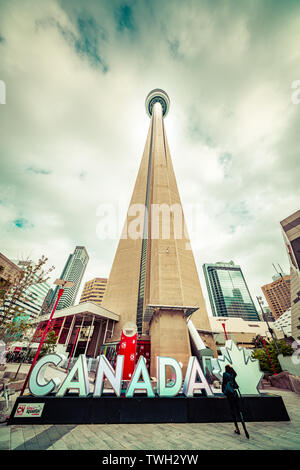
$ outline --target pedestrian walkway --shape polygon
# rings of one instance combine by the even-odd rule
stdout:
[[[250,441],[246,439],[242,431],[240,436],[233,434],[234,425],[227,423],[218,423],[154,424],[73,425],[16,425],[8,426],[4,424],[0,425],[0,450],[144,450],[264,450],[300,450],[300,396],[289,391],[270,389],[269,392],[278,394],[283,397],[291,422],[248,423],[247,427],[250,434]]]

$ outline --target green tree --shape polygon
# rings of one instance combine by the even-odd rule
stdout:
[[[52,328],[51,330],[49,330],[46,336],[41,350],[38,359],[39,359],[48,354],[55,352],[55,349],[56,343],[58,336],[55,335],[55,332]],[[36,352],[37,351],[31,350],[27,358],[31,361],[34,359]],[[39,335],[35,335],[35,341],[39,343],[44,332],[44,330],[42,330]]]
[[[41,350],[40,353],[39,358],[40,358],[48,354],[50,354],[54,352],[55,350],[56,343],[58,336],[57,337],[54,330],[50,330],[47,334]]]
[[[252,344],[254,345],[255,349],[260,348],[264,347],[263,346],[263,341],[262,343],[263,337],[261,335],[257,334],[252,340]]]
[[[259,360],[261,370],[265,372],[269,372],[274,373],[269,357],[270,356],[276,372],[278,373],[282,371],[280,364],[278,360],[278,355],[276,347],[273,340],[271,341],[266,341],[266,345],[269,353],[269,356],[263,343],[252,352],[252,357]],[[283,340],[277,340],[276,342],[281,355],[282,354],[285,356],[291,356],[294,352],[293,348],[287,343]],[[258,340],[257,342],[258,346],[259,344]]]

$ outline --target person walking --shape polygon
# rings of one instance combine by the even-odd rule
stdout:
[[[240,435],[240,431],[238,425],[238,419],[240,415],[239,398],[236,389],[239,389],[238,385],[235,380],[235,378],[237,375],[234,369],[229,365],[225,365],[225,371],[223,375],[222,386],[222,391],[226,397],[227,397],[231,413],[235,426],[235,433]]]

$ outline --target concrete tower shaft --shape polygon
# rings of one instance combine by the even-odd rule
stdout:
[[[186,319],[186,315],[195,312],[192,317],[195,327],[210,332],[210,326],[196,266],[185,224],[182,208],[164,126],[164,119],[169,109],[170,101],[168,95],[162,90],[157,89],[150,92],[146,99],[146,109],[151,120],[143,155],[123,230],[116,253],[103,300],[102,306],[120,315],[120,322],[115,326],[114,339],[118,340],[124,325],[129,321],[136,323],[139,335],[149,335],[151,340],[151,370],[152,359],[159,355],[169,355],[181,361],[185,367],[191,354]],[[137,226],[141,229],[133,233],[132,228]]]

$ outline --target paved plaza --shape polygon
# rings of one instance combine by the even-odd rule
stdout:
[[[240,450],[300,450],[300,396],[291,391],[276,390],[272,388],[269,392],[279,394],[283,397],[291,422],[247,423],[251,440],[247,440],[242,431],[240,436],[234,434],[233,425],[228,423],[208,424],[126,424],[92,425],[16,425],[8,426],[4,424],[0,424],[0,450],[124,450]]]

